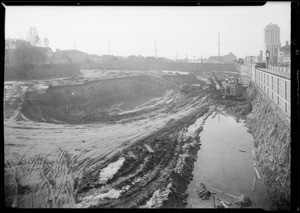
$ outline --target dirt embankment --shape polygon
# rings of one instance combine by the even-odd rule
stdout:
[[[39,93],[33,91],[26,94],[24,103],[22,107],[21,112],[29,119],[42,122],[51,122],[76,123],[85,123],[98,121],[113,120],[111,116],[112,112],[117,112],[123,110],[130,109],[145,102],[153,98],[162,96],[167,90],[185,83],[200,83],[191,75],[185,75],[163,76],[159,77],[153,76],[142,75],[140,76],[134,76],[101,80],[97,80],[81,84],[73,85],[53,86],[48,88],[45,92]]]
[[[259,88],[254,88],[257,94],[252,103],[253,105],[253,110],[246,120],[246,123],[255,140],[255,145],[258,149],[258,153],[256,153],[256,157],[259,164],[258,164],[265,177],[265,182],[267,186],[269,196],[273,204],[273,208],[278,210],[282,209],[286,210],[290,208],[290,191],[291,187],[290,182],[290,162],[291,150],[290,125],[289,121],[282,112],[269,98],[261,94],[263,93],[257,89]]]
[[[255,147],[257,147],[256,159],[260,170],[263,174],[269,197],[272,202],[272,208],[278,210],[285,210],[290,209],[290,191],[291,187],[290,182],[290,160],[291,150],[290,125],[289,120],[279,108],[265,95],[252,82],[247,89],[247,94],[251,96],[243,105],[237,105],[234,101],[228,105],[227,112],[239,118],[245,119],[245,122],[254,139]]]

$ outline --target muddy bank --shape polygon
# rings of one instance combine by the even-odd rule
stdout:
[[[77,203],[74,207],[86,208],[87,207],[112,207],[141,208],[183,208],[186,204],[186,190],[188,185],[192,178],[193,165],[196,159],[200,144],[199,134],[202,130],[202,126],[197,126],[189,133],[189,126],[193,125],[198,118],[203,117],[204,121],[209,114],[209,103],[202,105],[197,111],[175,122],[171,121],[163,128],[136,143],[113,157],[105,164],[100,167],[105,168],[111,163],[115,162],[119,159],[124,158],[124,163],[114,176],[107,181],[99,181],[99,170],[92,169],[87,171],[88,177],[78,181],[81,183],[76,186],[78,192],[77,196]],[[95,199],[106,195],[106,199]]]
[[[290,209],[290,191],[291,187],[290,182],[290,161],[291,149],[290,145],[291,141],[290,134],[290,123],[288,119],[278,107],[255,86],[251,83],[247,90],[248,94],[252,94],[250,99],[245,104],[237,106],[233,103],[227,108],[227,112],[239,118],[245,119],[245,123],[254,138],[254,143],[257,148],[256,157],[259,169],[264,174],[264,181],[267,186],[267,190],[269,197],[272,202],[272,209],[281,210],[286,210]]]
[[[273,203],[273,208],[277,210],[283,209],[286,210],[290,209],[290,191],[291,187],[290,180],[290,162],[291,150],[290,125],[289,121],[278,107],[267,97],[263,96],[261,91],[257,88],[253,88],[257,93],[256,97],[253,101],[253,110],[246,120],[246,123],[255,140],[255,144],[258,149],[256,154],[256,158],[259,163],[258,165],[265,176],[265,182],[267,186],[269,196]]]

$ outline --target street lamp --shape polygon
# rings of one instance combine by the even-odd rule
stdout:
[[[270,53],[267,49],[266,51],[266,55],[267,65],[267,70],[268,68],[268,62],[270,55]]]
[[[251,61],[251,65],[253,62],[253,56],[251,56],[250,59]]]

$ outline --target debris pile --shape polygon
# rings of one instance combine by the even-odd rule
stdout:
[[[197,190],[198,196],[199,196],[201,200],[208,200],[211,194],[211,192],[207,190],[204,184],[202,183],[200,183],[198,188]]]
[[[246,207],[251,205],[251,200],[247,197],[244,195],[240,195],[235,202],[235,204],[240,206],[241,207]]]

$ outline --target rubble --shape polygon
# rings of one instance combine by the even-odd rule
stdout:
[[[208,200],[211,194],[211,192],[207,190],[204,184],[202,183],[200,183],[197,189],[198,196],[199,196],[201,200]]]
[[[251,200],[247,197],[244,195],[240,195],[235,202],[235,204],[240,206],[241,207],[246,207],[251,205]]]

